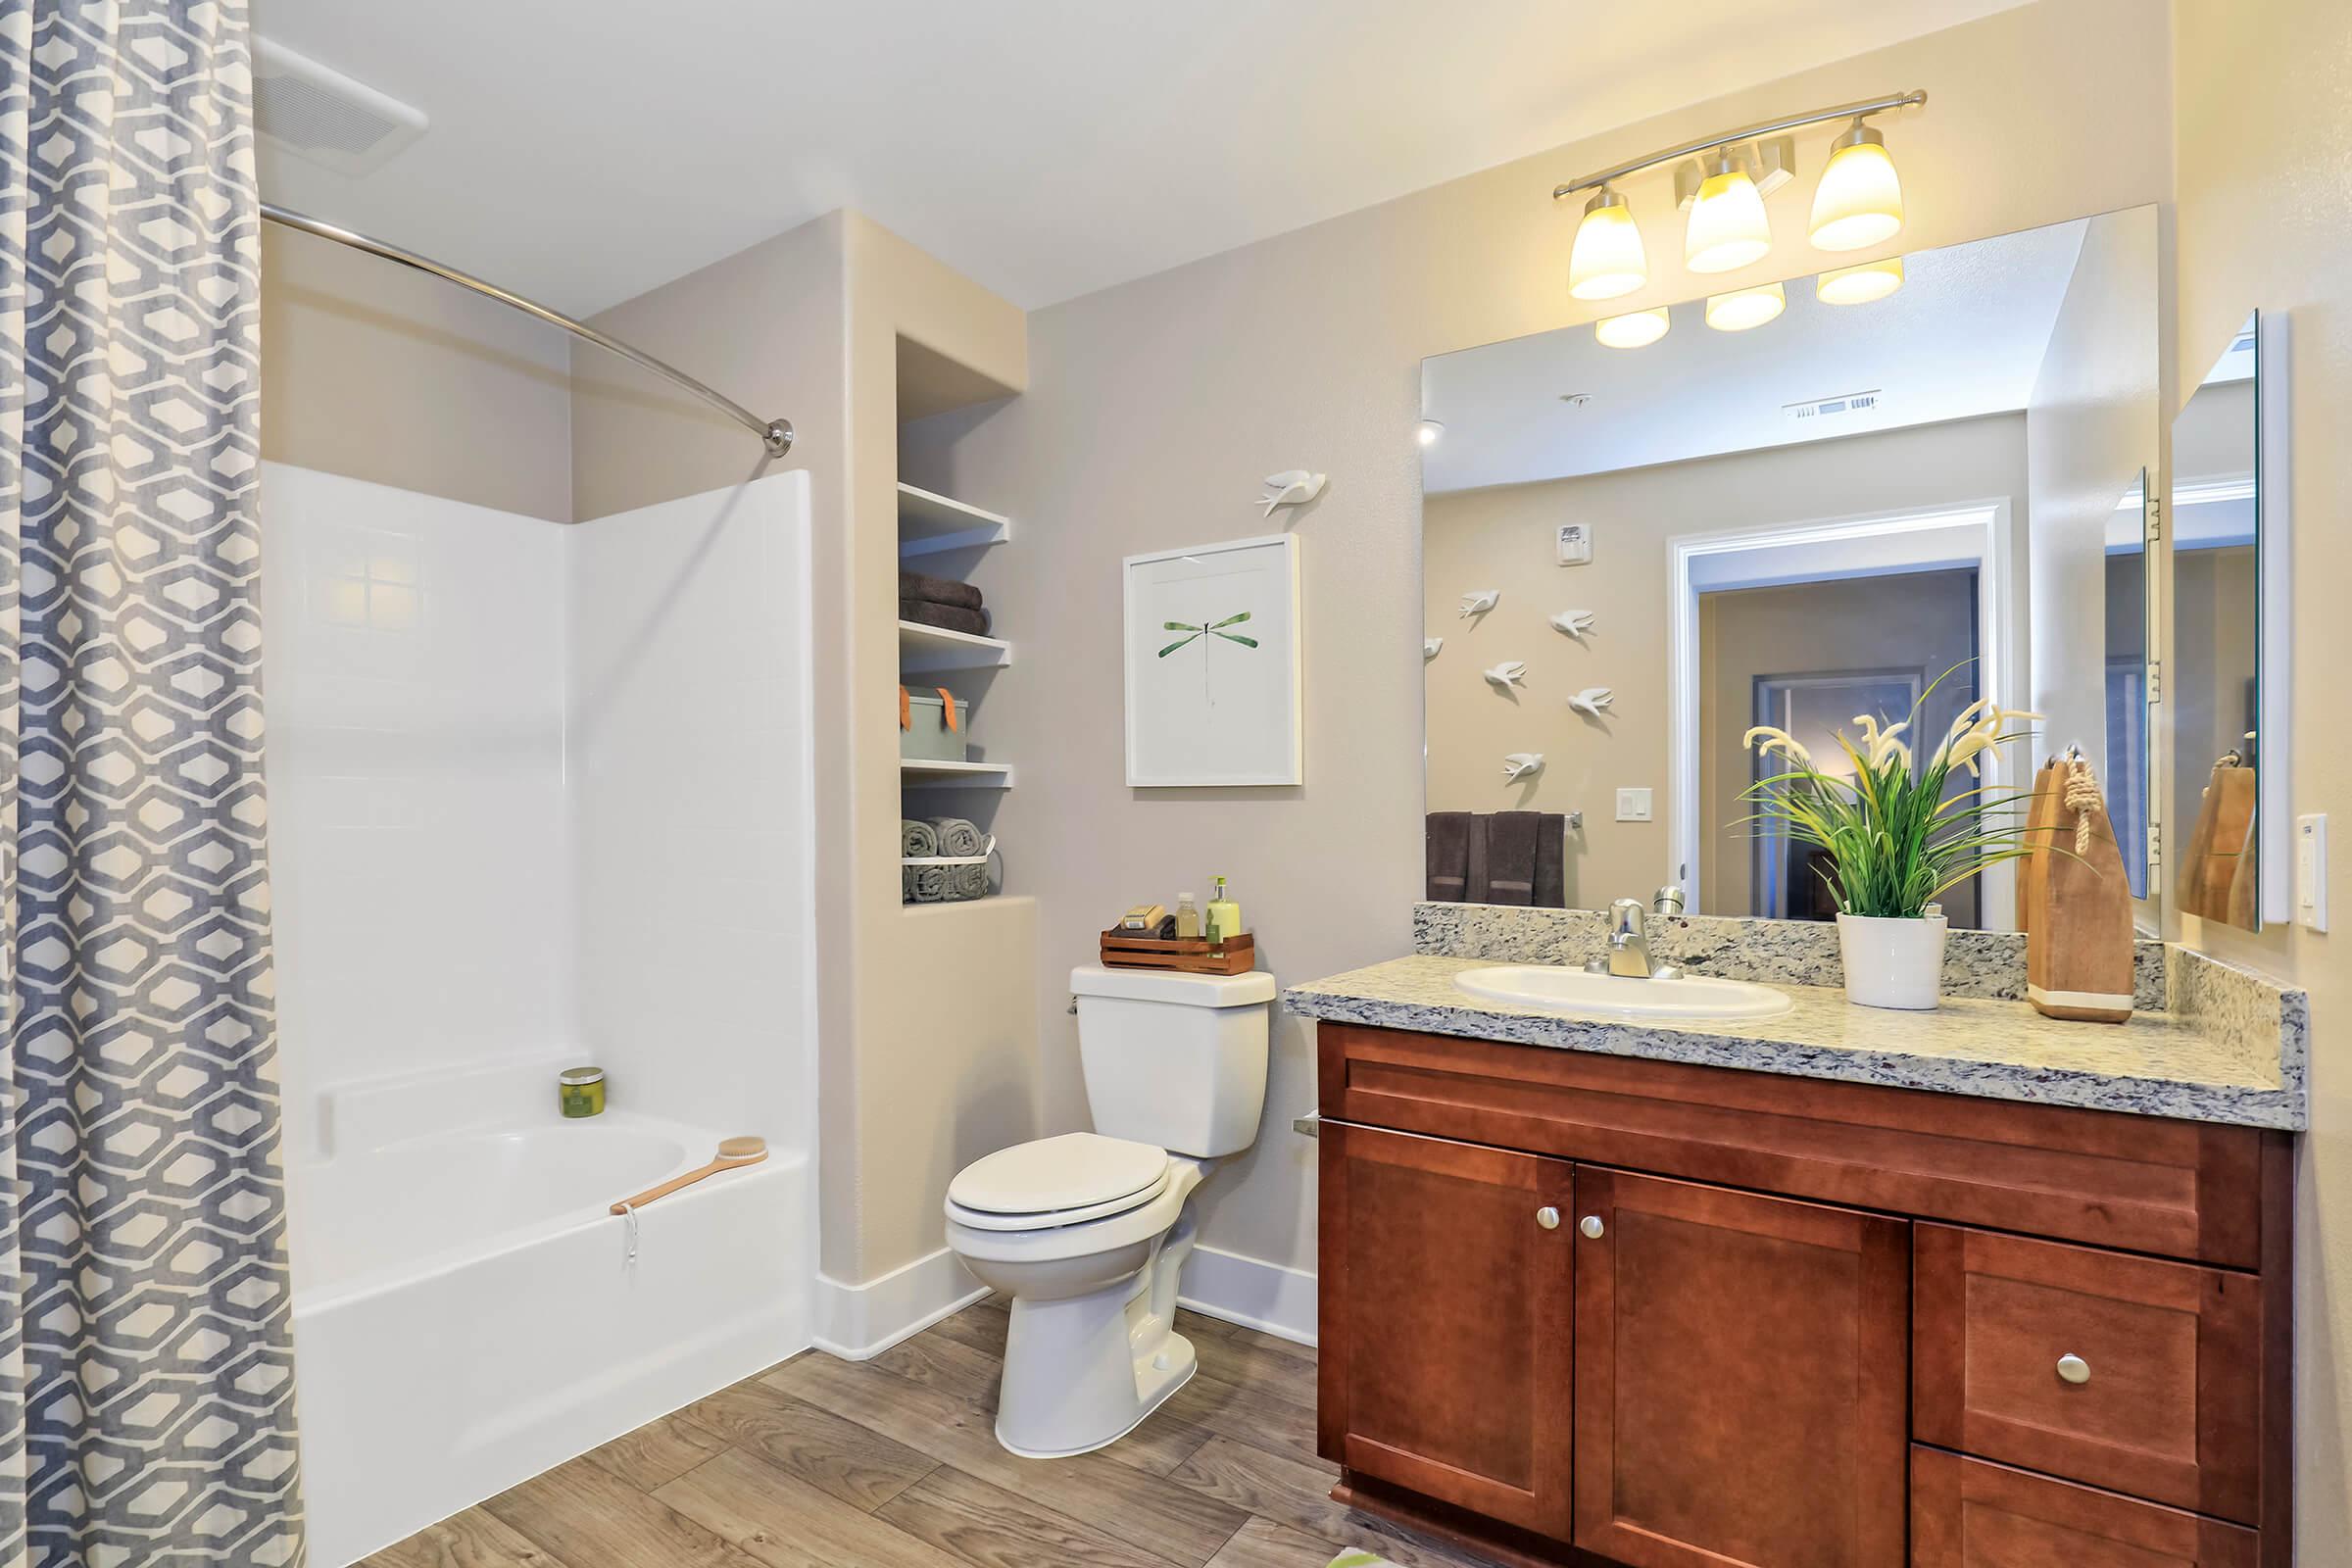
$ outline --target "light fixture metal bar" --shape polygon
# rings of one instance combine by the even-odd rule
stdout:
[[[1685,159],[1722,146],[1779,134],[1804,126],[1832,121],[1858,119],[1924,105],[1928,96],[1924,89],[1774,119],[1695,140],[1633,160],[1557,186],[1552,194],[1555,201],[1602,186],[1647,169]]]
[[[326,239],[457,284],[564,330],[664,378],[717,408],[760,438],[770,458],[780,458],[790,450],[795,435],[789,420],[763,418],[696,378],[612,336],[530,299],[386,241],[265,201],[260,210],[267,220]]]

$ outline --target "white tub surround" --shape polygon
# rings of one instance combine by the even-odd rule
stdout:
[[[1764,1019],[1627,1022],[1583,1018],[1473,997],[1453,984],[1455,974],[1484,966],[1485,958],[1416,955],[1285,990],[1286,1010],[1307,1017],[1462,1037],[2012,1100],[2291,1130],[2307,1126],[2304,1067],[2306,1041],[2302,997],[2242,971],[2174,954],[2176,970],[2198,975],[2196,989],[2232,999],[2137,1016],[2124,1025],[2048,1019],[2025,1003],[1947,996],[1935,1011],[1911,1013],[1854,1006],[1838,989],[1789,985],[1790,1011]]]

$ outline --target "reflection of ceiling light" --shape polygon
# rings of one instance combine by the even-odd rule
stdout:
[[[1646,280],[1646,259],[1640,233],[1624,196],[1604,185],[1589,201],[1573,241],[1569,270],[1569,291],[1573,298],[1595,301],[1616,298],[1641,288]]]
[[[1639,348],[1654,342],[1666,335],[1671,323],[1668,310],[1664,306],[1648,310],[1601,318],[1595,322],[1595,335],[1601,345],[1614,348]]]
[[[1904,263],[1900,256],[1847,268],[1824,271],[1817,279],[1817,298],[1826,304],[1842,306],[1869,303],[1888,296],[1901,287],[1904,280]]]
[[[1425,448],[1435,445],[1443,434],[1444,426],[1442,422],[1432,418],[1423,418],[1418,425],[1416,435],[1418,444]]]
[[[1750,265],[1769,253],[1771,240],[1769,220],[1755,183],[1729,154],[1720,152],[1708,160],[1709,172],[1692,203],[1686,234],[1686,264],[1691,271],[1706,273],[1727,271]]]
[[[1898,172],[1885,147],[1883,134],[1859,119],[1837,141],[1817,187],[1811,213],[1810,235],[1816,247],[1831,251],[1854,250],[1881,243],[1900,231],[1905,217]]]
[[[1786,307],[1786,295],[1782,283],[1774,283],[1709,296],[1705,306],[1705,321],[1711,328],[1728,331],[1740,331],[1762,325],[1780,316]]]

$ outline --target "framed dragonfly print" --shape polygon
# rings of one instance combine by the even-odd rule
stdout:
[[[1285,534],[1125,558],[1126,782],[1138,788],[1298,785],[1304,782],[1297,536]]]

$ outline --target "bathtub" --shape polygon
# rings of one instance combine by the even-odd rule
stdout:
[[[557,1114],[553,1063],[334,1090],[321,1097],[326,1152],[290,1167],[298,1408],[313,1568],[339,1568],[535,1474],[807,1348],[811,1324],[812,1197],[806,1157],[773,1145],[766,1162],[719,1174],[646,1208],[631,1222],[606,1212],[612,1201],[710,1159],[719,1138],[751,1129],[693,1127],[620,1109],[573,1122]]]

